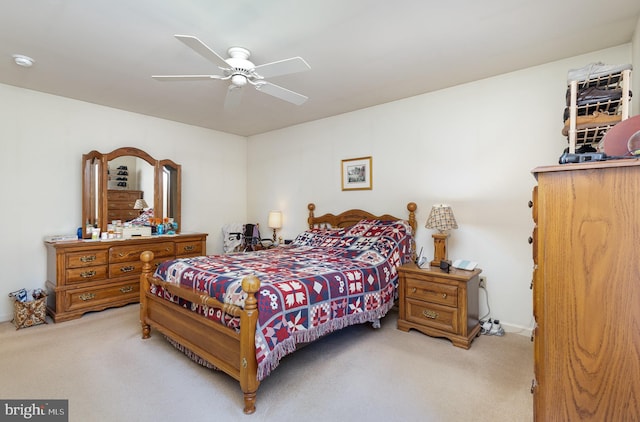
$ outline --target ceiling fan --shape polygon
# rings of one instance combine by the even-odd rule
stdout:
[[[206,59],[215,64],[221,70],[223,74],[199,75],[152,75],[154,79],[161,81],[208,80],[215,80],[230,81],[224,104],[225,109],[233,109],[239,105],[242,94],[242,88],[248,84],[253,86],[259,91],[297,105],[304,104],[308,97],[269,82],[265,78],[295,73],[309,70],[310,66],[300,56],[255,66],[249,59],[251,53],[248,49],[241,47],[230,47],[227,52],[230,58],[224,58],[210,48],[195,36],[183,35],[175,35],[175,37]]]

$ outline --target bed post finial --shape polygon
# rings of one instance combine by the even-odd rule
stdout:
[[[315,208],[315,204],[311,203],[309,203],[308,206],[309,213],[308,220],[309,229],[313,229],[314,212]]]
[[[407,205],[407,209],[409,212],[409,218],[408,222],[411,227],[413,232],[412,241],[412,260],[415,261],[416,259],[416,246],[415,239],[417,228],[417,223],[415,215],[415,211],[417,210],[417,204],[414,202],[409,202]]]
[[[150,251],[143,251],[140,256],[140,259],[143,263],[142,268],[142,272],[140,276],[140,320],[142,328],[142,338],[145,339],[150,337],[150,326],[146,323],[147,309],[147,304],[146,293],[150,290],[150,285],[147,277],[152,275],[152,262],[154,258],[154,253]]]

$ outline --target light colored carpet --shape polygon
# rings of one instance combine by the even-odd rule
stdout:
[[[243,402],[239,384],[225,374],[199,366],[177,351],[156,331],[152,330],[152,339],[141,340],[138,304],[89,314],[77,320],[16,330],[10,322],[0,323],[0,399],[69,399],[69,421],[205,421],[228,420],[265,421],[388,420],[425,421],[532,421],[531,381],[533,377],[533,347],[528,337],[509,333],[502,337],[482,336],[476,339],[469,350],[454,347],[448,340],[429,337],[412,330],[408,334],[396,329],[397,313],[393,311],[382,320],[382,328],[376,331],[369,324],[352,327],[328,336],[285,358],[277,369],[263,381],[258,391],[256,413],[249,416],[242,414]]]

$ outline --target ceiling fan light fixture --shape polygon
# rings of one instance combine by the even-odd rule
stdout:
[[[231,81],[234,85],[238,87],[242,87],[246,85],[247,83],[247,77],[243,75],[239,74],[238,74],[231,76]]]
[[[15,54],[11,57],[13,57],[15,63],[20,66],[25,67],[30,67],[34,64],[35,60],[30,57],[24,55],[16,54]]]

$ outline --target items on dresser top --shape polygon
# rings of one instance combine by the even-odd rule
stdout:
[[[206,254],[206,234],[196,233],[168,236],[154,236],[139,238],[97,241],[81,240],[68,242],[46,243],[47,251],[47,311],[56,323],[80,317],[85,312],[103,310],[110,307],[120,306],[139,301],[139,279],[142,269],[140,254],[144,251],[152,251],[155,257],[154,264],[156,265],[165,260]]]
[[[582,68],[569,70],[567,79],[566,104],[563,114],[564,126],[561,133],[568,138],[568,152],[572,154],[584,146],[592,147],[599,152],[604,152],[604,138],[608,131],[629,117],[631,93],[630,88],[631,64],[613,65],[606,65],[602,63],[592,63]],[[610,155],[621,155],[608,153]]]
[[[604,149],[605,153],[612,156],[623,156],[627,155],[632,156],[637,156],[639,147],[637,143],[638,138],[640,138],[640,114],[626,119],[610,129],[605,135],[603,139]]]

